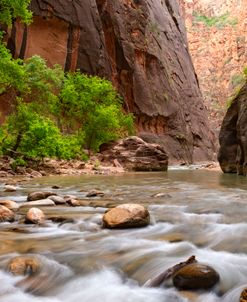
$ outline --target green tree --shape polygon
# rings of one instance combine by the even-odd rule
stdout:
[[[0,23],[10,26],[15,18],[20,18],[21,21],[27,24],[31,22],[32,18],[32,14],[30,10],[28,8],[31,0],[1,0],[0,5]]]
[[[104,79],[98,77],[88,76],[77,72],[68,74],[64,81],[64,85],[60,95],[60,114],[63,118],[63,123],[66,123],[68,128],[73,131],[80,130],[81,136],[83,138],[82,145],[88,149],[97,152],[101,144],[108,141],[116,139],[125,135],[133,133],[133,116],[124,114],[122,110],[122,101],[110,82]]]

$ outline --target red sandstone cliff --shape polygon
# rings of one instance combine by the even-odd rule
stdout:
[[[189,47],[192,58],[206,105],[211,110],[211,121],[215,122],[216,127],[220,126],[224,114],[226,110],[226,102],[241,81],[241,73],[243,69],[247,64],[247,0],[180,0],[180,2],[186,22],[186,26],[188,34]],[[210,21],[216,22],[214,26],[210,25]]]
[[[161,143],[166,149],[171,160],[191,162],[195,161],[213,159],[213,137],[208,125],[207,114],[204,106],[191,59],[189,55],[184,23],[180,16],[178,4],[175,0],[73,0],[69,1],[61,0],[33,0],[31,7],[34,13],[34,19],[32,25],[27,28],[19,24],[13,26],[8,42],[8,46],[17,57],[25,58],[37,53],[46,58],[49,64],[59,63],[64,66],[65,70],[73,70],[78,69],[89,74],[96,74],[110,78],[125,100],[125,109],[135,114],[138,134],[147,140]]]

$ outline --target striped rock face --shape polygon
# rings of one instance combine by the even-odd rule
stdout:
[[[110,79],[123,97],[125,111],[134,112],[137,134],[150,143],[157,143],[164,146],[169,157],[170,161],[180,161],[189,163],[202,160],[209,160],[213,158],[214,140],[208,124],[207,115],[192,62],[189,54],[184,22],[180,15],[179,6],[177,2],[173,0],[160,1],[148,0],[81,0],[77,1],[33,0],[30,5],[34,15],[33,22],[28,28],[16,22],[9,34],[8,46],[16,57],[26,58],[34,54],[38,54],[44,57],[50,66],[56,63],[61,64],[65,70],[79,70],[84,73],[102,76]]]

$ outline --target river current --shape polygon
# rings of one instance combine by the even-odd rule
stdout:
[[[104,197],[94,199],[94,206],[76,207],[55,206],[43,208],[47,218],[45,225],[39,226],[31,226],[16,222],[0,224],[0,301],[7,302],[152,302],[183,302],[187,301],[204,302],[238,302],[241,291],[247,286],[247,178],[234,175],[225,175],[219,172],[191,169],[172,168],[166,173],[133,173],[114,176],[105,176],[101,175],[73,177],[43,177],[21,184],[15,193],[3,193],[2,189],[4,184],[0,184],[1,195],[0,199],[11,199],[20,203],[25,201],[28,193],[33,191],[50,190],[53,185],[58,185],[62,188],[53,191],[62,195],[73,195],[79,198],[85,198],[86,192],[96,188],[105,192]],[[146,281],[172,266],[187,259],[192,255],[196,256],[197,260],[213,267],[220,275],[220,282],[212,291],[196,292],[178,292],[169,280],[162,288],[146,288],[142,286]],[[141,203],[149,209],[151,216],[151,223],[148,227],[122,230],[101,229],[101,220],[106,208],[121,203]],[[20,255],[36,255],[42,263],[41,273],[31,277],[14,276],[6,271],[7,263],[14,257]],[[69,219],[61,223],[54,223],[49,217],[61,216]]]

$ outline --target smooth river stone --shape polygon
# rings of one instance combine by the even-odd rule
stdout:
[[[44,215],[43,211],[38,208],[32,207],[34,208],[29,209],[25,217],[25,223],[39,224],[43,223],[45,219],[45,215]]]
[[[0,200],[0,205],[2,205],[6,207],[11,210],[17,210],[19,208],[19,204],[11,200]]]
[[[40,200],[33,201],[27,202],[25,202],[21,204],[20,203],[20,207],[26,207],[41,206],[55,206],[55,203],[50,199],[44,199]]]
[[[174,286],[180,289],[188,290],[207,289],[211,288],[216,285],[219,281],[220,279],[219,275],[212,267],[198,263],[194,263],[186,266],[180,269],[173,277],[173,282]]]
[[[13,222],[15,218],[15,216],[14,212],[9,209],[6,207],[2,205],[0,205],[0,222]]]
[[[29,193],[27,197],[27,201],[33,201],[45,199],[50,196],[54,195],[58,195],[57,194],[53,192],[41,191],[39,192],[33,192]]]
[[[150,215],[147,209],[141,205],[137,204],[123,204],[112,209],[105,213],[103,217],[103,226],[107,228],[124,228],[141,227],[146,226],[149,224],[150,220]]]

